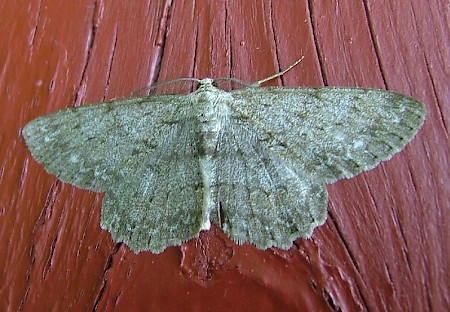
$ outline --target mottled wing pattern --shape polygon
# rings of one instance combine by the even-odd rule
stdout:
[[[46,171],[57,176],[61,180],[82,188],[98,191],[105,191],[117,180],[140,168],[150,153],[161,145],[160,132],[162,127],[176,122],[181,110],[189,109],[190,105],[186,101],[184,96],[153,96],[155,97],[136,98],[89,105],[59,111],[55,113],[37,118],[26,125],[23,130],[25,141],[33,156],[38,162],[43,164]]]
[[[222,130],[214,161],[216,173],[216,184],[212,186],[216,190],[220,211],[212,215],[214,221],[222,227],[225,233],[238,243],[249,242],[263,249],[274,246],[286,249],[290,247],[295,239],[299,237],[309,237],[316,226],[323,224],[326,218],[326,207],[327,195],[324,185],[307,174],[301,174],[292,167],[293,163],[279,158],[268,150],[264,143],[259,141],[254,132],[238,121],[233,121]]]
[[[363,171],[371,169],[384,160],[388,159],[405,146],[418,130],[424,121],[425,112],[421,103],[409,97],[388,91],[357,88],[278,88],[250,88],[231,92],[234,100],[231,104],[233,112],[233,119],[244,120],[271,153],[287,161],[295,161],[297,165],[293,169],[308,174],[313,178],[330,184],[338,179],[351,177]]]
[[[163,127],[160,131],[161,136],[164,140],[164,145],[156,150],[140,165],[139,169],[112,186],[107,192],[103,204],[101,226],[111,232],[114,241],[123,241],[134,251],[150,250],[155,253],[159,253],[169,246],[178,245],[199,234],[206,212],[202,211],[203,203],[203,189],[202,178],[199,167],[197,144],[197,136],[194,130],[195,123],[189,122],[178,123]]]
[[[202,209],[202,178],[200,174],[198,158],[198,138],[195,130],[196,124],[192,119],[192,102],[183,96],[158,96],[90,105],[66,110],[39,118],[29,123],[23,131],[26,142],[32,154],[48,171],[64,181],[83,188],[107,192],[102,207],[101,227],[110,231],[115,241],[123,241],[135,251],[150,250],[157,253],[172,245],[178,245],[199,233],[205,213]]]

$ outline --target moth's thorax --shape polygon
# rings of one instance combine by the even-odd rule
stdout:
[[[195,111],[195,118],[198,124],[198,129],[201,148],[202,152],[207,155],[211,155],[214,151],[219,134],[224,127],[229,122],[231,115],[229,104],[232,99],[230,94],[213,86],[211,82],[207,84],[201,84],[198,90],[194,93],[195,99],[194,109]]]

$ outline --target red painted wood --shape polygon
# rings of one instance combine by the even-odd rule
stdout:
[[[107,2],[42,0],[28,3],[4,1],[0,4],[0,59],[2,66],[0,79],[0,311],[68,310],[173,311],[210,311],[248,310],[271,311],[385,310],[394,311],[444,311],[450,304],[450,227],[447,215],[450,211],[449,137],[449,100],[450,54],[449,5],[445,0],[396,1],[395,5],[384,1],[172,1]],[[302,55],[306,56],[303,62],[284,76],[267,84],[297,86],[347,85],[386,88],[416,97],[425,103],[428,113],[424,127],[404,151],[370,172],[329,186],[329,216],[325,225],[317,229],[310,240],[298,240],[288,252],[274,249],[262,251],[250,245],[236,246],[216,227],[179,247],[171,247],[158,256],[146,252],[135,255],[123,244],[114,244],[109,234],[99,228],[102,194],[97,194],[64,184],[45,172],[31,157],[20,134],[22,127],[33,118],[67,107],[127,96],[146,85],[179,77],[233,77],[252,83],[284,68]]]

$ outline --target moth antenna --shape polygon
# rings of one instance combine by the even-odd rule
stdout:
[[[301,62],[304,58],[304,56],[301,57],[301,58],[296,61],[287,68],[284,70],[280,72],[263,79],[256,82],[252,84],[252,86],[257,87],[261,85],[261,84],[283,75],[294,67]]]
[[[136,96],[142,92],[145,92],[153,90],[160,87],[176,83],[182,81],[190,81],[199,82],[200,80],[201,79],[193,78],[179,78],[175,79],[158,83],[148,86],[142,88],[136,91],[131,94],[132,97]]]

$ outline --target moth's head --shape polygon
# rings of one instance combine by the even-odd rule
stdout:
[[[216,89],[217,87],[217,85],[214,79],[209,78],[205,78],[198,81],[198,90],[209,90]]]
[[[254,87],[254,85],[242,81],[234,78],[227,78],[223,77],[225,78],[218,78],[214,79],[210,78],[206,78],[199,80],[198,81],[198,86],[197,90],[201,89],[204,90],[215,90],[219,89],[225,91],[229,91],[237,89],[241,89],[247,87]]]

